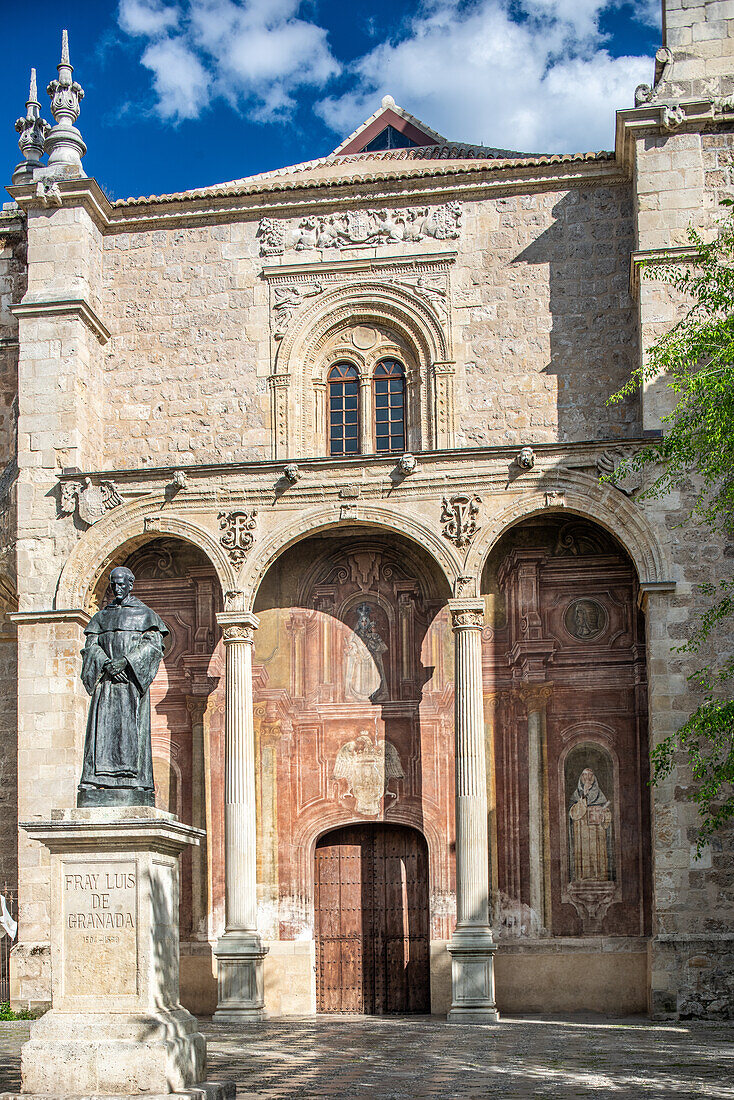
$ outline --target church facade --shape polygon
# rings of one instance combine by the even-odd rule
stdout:
[[[659,501],[641,498],[642,480],[616,476],[621,461],[659,435],[668,397],[661,381],[619,405],[606,405],[681,307],[666,287],[641,277],[641,263],[686,255],[688,225],[711,229],[734,182],[734,3],[667,0],[654,77],[618,115],[615,153],[532,155],[453,143],[385,97],[378,111],[326,158],[195,191],[110,202],[82,167],[78,93],[65,52],[52,105],[57,125],[44,129],[33,88],[20,130],[23,154],[0,217],[0,681],[0,877],[19,887],[19,934],[11,969],[13,1001],[43,1005],[50,999],[49,864],[19,824],[76,805],[88,701],[79,677],[84,626],[105,601],[110,567],[125,565],[135,574],[135,594],[163,618],[171,637],[151,694],[156,804],[206,833],[201,845],[181,858],[180,937],[182,1002],[190,1009],[232,1019],[270,1014],[430,1012],[487,1021],[504,1012],[649,1012],[657,1018],[730,1015],[734,1009],[732,865],[725,836],[695,859],[695,811],[686,797],[686,771],[651,789],[649,750],[695,706],[680,646],[698,606],[695,584],[724,575],[728,550],[688,524],[685,490]]]

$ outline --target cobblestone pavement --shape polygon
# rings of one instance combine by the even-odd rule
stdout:
[[[734,1098],[734,1028],[725,1024],[654,1024],[643,1019],[623,1020],[571,1017],[559,1019],[509,1018],[496,1027],[448,1025],[436,1018],[327,1018],[284,1018],[235,1030],[203,1019],[200,1024],[209,1041],[209,1079],[236,1081],[239,1100],[372,1097],[384,1100],[479,1100],[486,1098],[553,1097],[609,1097],[615,1100],[643,1097],[699,1097]],[[29,1032],[26,1024],[0,1024],[0,1091],[19,1089],[19,1048]]]

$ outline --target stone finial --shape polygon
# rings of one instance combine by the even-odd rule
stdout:
[[[81,158],[86,152],[86,145],[74,124],[78,119],[80,111],[80,103],[85,93],[78,83],[72,80],[73,67],[69,59],[68,33],[65,29],[62,33],[62,45],[61,60],[57,67],[59,77],[49,83],[47,90],[51,100],[51,108],[56,124],[50,131],[45,141],[45,150],[49,154],[48,167],[60,170],[62,174],[73,176],[85,176],[81,163]]]
[[[31,68],[29,95],[26,104],[26,116],[16,121],[15,128],[20,135],[18,145],[25,159],[15,167],[12,178],[13,184],[19,184],[33,181],[33,169],[40,167],[44,149],[44,141],[50,128],[48,123],[39,116],[41,107],[37,97],[36,69]]]

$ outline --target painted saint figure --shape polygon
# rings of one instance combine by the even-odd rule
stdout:
[[[362,603],[356,609],[357,620],[354,631],[348,640],[346,648],[347,656],[345,680],[347,698],[360,702],[380,702],[388,699],[388,692],[383,657],[388,648],[379,633],[371,614],[370,604]]]
[[[128,568],[119,567],[112,570],[109,580],[114,599],[94,616],[85,629],[86,641],[82,656],[81,679],[91,699],[87,724],[82,774],[77,799],[78,806],[125,805],[154,805],[154,787],[151,744],[150,687],[162,659],[168,629],[156,613],[131,594],[135,577]]]
[[[615,880],[612,838],[612,817],[611,804],[599,786],[595,773],[591,768],[585,768],[581,773],[576,789],[572,795],[568,812],[570,879],[575,882],[586,881],[603,882]]]

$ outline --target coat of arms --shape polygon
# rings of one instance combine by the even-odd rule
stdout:
[[[113,481],[102,481],[95,485],[88,476],[81,485],[75,482],[63,482],[61,488],[60,511],[62,515],[71,515],[76,510],[81,520],[90,526],[105,515],[108,511],[124,503]]]
[[[363,816],[376,817],[379,813],[382,799],[385,795],[397,800],[399,793],[388,790],[390,781],[405,778],[397,748],[386,740],[372,740],[367,730],[361,730],[357,738],[342,745],[337,754],[333,776],[336,781],[345,780],[347,785],[346,793],[355,799],[355,811]]]

